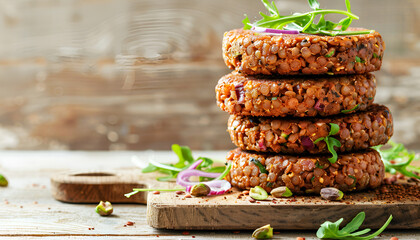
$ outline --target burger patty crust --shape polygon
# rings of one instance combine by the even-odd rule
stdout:
[[[385,44],[380,34],[374,31],[370,34],[338,36],[313,35],[307,34],[288,34],[274,35],[257,33],[250,30],[236,29],[225,33],[223,40],[223,57],[226,64],[230,69],[234,69],[248,75],[253,75],[262,74],[266,75],[277,74],[288,75],[303,74],[307,75],[322,74],[361,74],[369,72],[376,71],[380,69],[385,48]],[[356,31],[365,29],[351,28],[347,29]]]
[[[309,154],[329,153],[327,145],[324,141],[320,141],[315,144],[313,142],[319,138],[328,136],[331,128],[330,123],[338,124],[339,128],[339,132],[332,136],[341,142],[341,147],[335,149],[339,152],[348,152],[362,150],[371,147],[387,143],[393,133],[393,121],[392,116],[388,108],[381,105],[374,104],[364,111],[346,115],[342,114],[337,116],[318,118],[282,118],[258,117],[235,115],[231,115],[228,121],[228,129],[232,142],[241,149],[262,152],[272,152],[294,154],[311,153]]]
[[[294,193],[300,194],[311,193],[319,193],[322,187],[335,187],[345,192],[362,190],[368,188],[375,188],[380,185],[384,177],[384,166],[378,152],[372,149],[362,152],[339,155],[337,160],[333,165],[327,160],[328,156],[319,155],[305,156],[295,156],[279,155],[263,153],[255,153],[243,151],[238,148],[229,152],[227,156],[227,161],[232,161],[232,167],[230,172],[226,178],[233,186],[242,189],[249,189],[258,185],[268,191],[280,186],[286,186]]]
[[[299,76],[290,77],[284,76],[275,78],[268,76],[247,76],[234,72],[222,77],[215,88],[217,103],[221,109],[231,114],[261,116],[279,116],[283,117],[288,116],[303,117],[326,116],[353,112],[359,110],[364,110],[373,103],[376,92],[376,79],[373,74],[330,76]]]

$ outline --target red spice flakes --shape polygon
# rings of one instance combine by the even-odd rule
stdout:
[[[192,238],[195,238],[195,236],[192,236]]]
[[[249,190],[246,190],[242,191],[242,194],[245,195],[249,195]]]
[[[193,197],[189,194],[187,194],[187,196],[186,194],[184,198],[191,198]]]
[[[133,226],[135,223],[136,222],[128,221],[127,221],[125,225],[126,226]]]
[[[188,235],[191,234],[187,231],[184,231],[183,230],[182,235]]]
[[[184,194],[186,192],[182,191],[175,191],[175,194],[180,195]]]
[[[273,232],[274,235],[277,235],[281,233],[278,231]]]
[[[92,227],[89,227],[88,230],[94,230],[96,228]]]
[[[251,203],[255,203],[257,201],[255,199],[251,198],[250,198],[247,200]]]
[[[391,239],[389,240],[400,240],[396,237],[391,237]]]
[[[376,196],[374,200],[384,200],[388,202],[406,200],[420,201],[420,186],[418,185],[406,184],[393,184],[391,185],[384,185],[380,188],[379,189],[371,190]]]
[[[34,201],[34,204],[38,204],[38,202],[36,201]]]
[[[161,193],[159,192],[161,191],[153,191],[153,194],[157,194],[156,195]]]
[[[237,234],[241,233],[239,232],[241,231],[232,231],[232,233]]]
[[[305,238],[303,237],[297,237],[296,240],[305,240]]]

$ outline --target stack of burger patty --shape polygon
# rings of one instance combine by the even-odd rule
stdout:
[[[226,64],[233,72],[221,78],[216,87],[217,104],[223,110],[231,114],[228,123],[228,131],[233,142],[238,148],[229,152],[227,160],[232,162],[232,168],[227,178],[233,186],[243,189],[259,186],[268,191],[279,186],[287,186],[293,193],[318,193],[323,187],[335,187],[343,191],[350,191],[374,188],[380,185],[384,176],[384,167],[379,154],[370,147],[387,143],[393,132],[392,117],[387,107],[373,103],[376,91],[376,79],[372,72],[380,69],[385,46],[380,34],[375,32],[369,34],[331,37],[327,36],[300,34],[284,34],[276,35],[262,34],[249,30],[233,30],[224,34],[223,45],[223,56]],[[326,140],[337,139],[340,144],[328,145]],[[332,129],[335,124],[340,128],[337,133]],[[335,159],[331,159],[335,150],[339,156]]]

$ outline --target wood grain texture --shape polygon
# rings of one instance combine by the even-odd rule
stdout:
[[[124,194],[131,192],[133,188],[143,188],[147,187],[146,183],[151,178],[142,176],[138,171],[92,171],[88,172],[84,171],[72,171],[74,172],[57,174],[51,178],[51,191],[54,198],[60,201],[74,203],[99,203],[99,201],[109,201],[112,203],[141,203],[146,204],[147,198],[147,192],[142,192],[129,198],[125,198]]]
[[[272,225],[275,229],[302,230],[317,229],[324,221],[334,219],[338,220],[337,216],[354,216],[363,210],[366,214],[366,222],[365,226],[373,229],[381,227],[390,214],[394,216],[389,228],[398,229],[420,229],[420,201],[409,199],[391,203],[387,200],[374,200],[375,194],[371,192],[350,193],[345,195],[345,200],[336,202],[323,200],[318,196],[300,196],[290,199],[278,199],[272,198],[254,203],[249,202],[249,197],[240,197],[240,192],[236,190],[229,194],[197,198],[184,198],[184,195],[178,195],[173,192],[162,192],[158,194],[150,194],[140,193],[128,199],[124,197],[124,193],[130,192],[132,188],[149,188],[154,187],[164,189],[171,189],[175,187],[174,183],[158,182],[149,174],[141,175],[137,172],[129,171],[110,171],[106,172],[75,172],[56,175],[51,180],[51,188],[53,196],[59,201],[78,203],[96,203],[103,199],[116,203],[132,202],[137,203],[146,203],[147,196],[147,222],[153,228],[187,230],[252,230],[266,223]]]
[[[216,107],[214,88],[218,79],[230,71],[223,62],[221,51],[221,42],[224,31],[241,27],[244,12],[252,19],[265,9],[259,0],[160,0],[98,0],[64,1],[28,0],[26,1],[0,1],[0,84],[5,87],[0,88],[0,149],[134,150],[145,149],[166,150],[174,143],[188,145],[194,149],[227,149],[233,147],[226,131],[227,114]],[[414,149],[419,149],[420,125],[419,43],[420,39],[419,25],[420,7],[417,0],[352,0],[352,11],[360,17],[353,25],[377,30],[383,35],[387,47],[382,70],[378,72],[378,86],[376,102],[389,106],[395,121],[395,140],[404,142]],[[309,9],[306,1],[281,0],[276,2],[282,15]],[[322,0],[321,7],[345,9],[344,1]]]
[[[392,213],[394,219],[387,228],[394,229],[420,229],[420,201],[401,201],[397,203],[387,203],[383,201],[369,201],[374,196],[363,193],[350,194],[354,199],[337,202],[326,201],[314,196],[296,197],[296,202],[290,202],[286,199],[277,199],[274,204],[270,199],[251,204],[246,198],[238,199],[239,192],[235,192],[228,195],[209,197],[183,199],[172,194],[150,195],[148,199],[147,218],[149,225],[156,228],[169,229],[189,229],[200,230],[231,229],[252,230],[269,223],[274,229],[289,230],[317,229],[325,220],[334,221],[346,215],[346,222],[363,210],[366,214],[365,226],[373,229],[381,227]]]
[[[237,232],[217,230],[211,231],[189,231],[188,235],[183,235],[183,231],[161,230],[150,227],[147,223],[146,205],[140,204],[115,204],[113,216],[109,217],[102,217],[95,213],[95,204],[69,204],[55,200],[51,195],[50,177],[60,172],[70,171],[86,171],[86,169],[95,169],[99,171],[122,170],[133,170],[133,165],[130,160],[131,156],[135,155],[142,159],[146,159],[152,154],[157,161],[166,162],[176,160],[176,155],[170,152],[136,152],[130,151],[106,152],[48,151],[0,151],[0,172],[9,179],[10,185],[6,188],[0,188],[0,239],[46,239],[50,240],[65,239],[116,239],[120,240],[131,239],[192,239],[192,235],[197,239],[250,239],[252,231],[243,231]],[[316,240],[315,231],[291,230],[281,230],[280,234],[274,235],[274,239],[289,240],[296,240],[296,237],[304,237],[308,240]],[[420,238],[420,230],[395,230],[387,229],[380,239],[389,239],[396,235],[401,240],[411,240]],[[206,152],[194,152],[194,156],[204,156],[216,159],[223,159],[226,153],[225,151],[210,151]],[[136,225],[129,227],[123,227],[127,221],[133,221]],[[94,230],[88,230],[93,226]]]

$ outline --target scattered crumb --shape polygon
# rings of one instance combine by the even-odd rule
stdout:
[[[184,231],[183,230],[182,235],[188,235],[191,234],[187,231]]]
[[[125,225],[128,226],[133,226],[135,223],[136,222],[128,221],[127,221]]]

